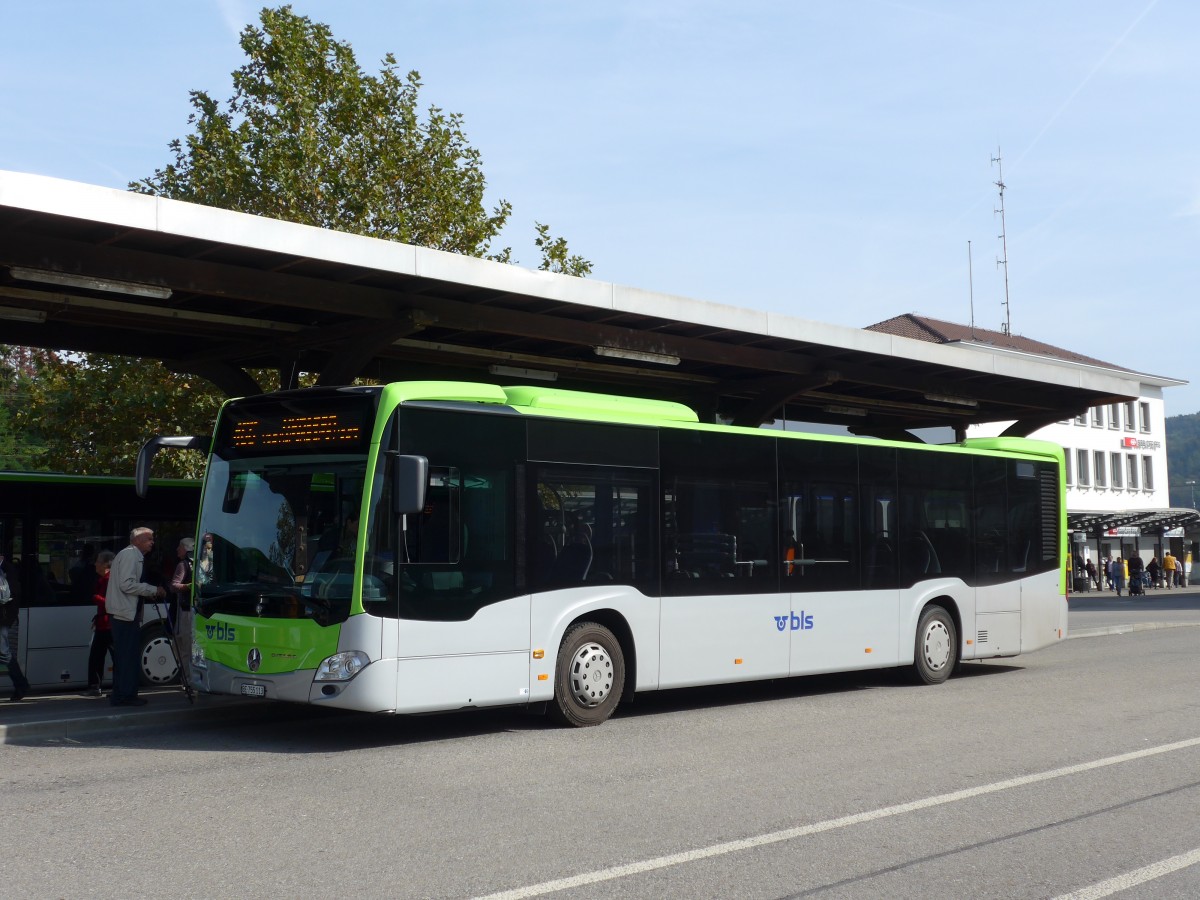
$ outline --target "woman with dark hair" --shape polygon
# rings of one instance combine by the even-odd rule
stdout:
[[[88,662],[88,687],[85,694],[90,697],[103,697],[102,689],[105,658],[113,656],[113,642],[111,624],[106,609],[105,602],[111,565],[116,553],[110,550],[103,550],[97,555],[94,565],[97,577],[92,598],[97,607],[97,612],[93,619],[93,631]]]

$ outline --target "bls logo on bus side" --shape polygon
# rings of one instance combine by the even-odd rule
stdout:
[[[782,632],[787,630],[789,623],[791,631],[804,630],[812,630],[814,627],[813,616],[801,610],[798,615],[794,610],[789,615],[773,616],[778,631]]]
[[[222,623],[205,626],[205,634],[207,639],[211,640],[232,641],[236,641],[236,631],[235,627]]]

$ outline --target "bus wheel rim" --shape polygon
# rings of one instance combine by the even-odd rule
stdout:
[[[178,674],[178,666],[167,637],[160,636],[149,641],[143,649],[141,664],[146,677],[153,684],[167,684]]]
[[[612,690],[614,668],[612,659],[604,647],[596,643],[589,643],[577,649],[572,660],[570,675],[570,686],[573,698],[582,706],[591,708],[602,704]]]
[[[951,657],[950,635],[945,623],[937,620],[929,624],[924,637],[924,655],[926,663],[931,670],[939,671],[948,665]]]

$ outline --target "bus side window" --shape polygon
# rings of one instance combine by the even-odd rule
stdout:
[[[403,537],[403,560],[408,563],[422,565],[457,565],[461,563],[465,544],[465,528],[462,517],[461,474],[456,467],[432,466],[424,511],[407,516],[407,530]]]
[[[651,506],[651,478],[646,473],[628,469],[565,465],[537,467],[527,503],[527,553],[531,584],[535,590],[559,588],[581,583],[606,582],[638,585],[651,591],[655,574],[651,562],[652,542],[647,511]]]
[[[1008,515],[1007,461],[999,458],[978,457],[973,460],[975,529],[975,583],[984,585],[1002,582],[1010,577],[1008,558]]]
[[[859,469],[861,474],[860,497],[862,563],[862,588],[867,589],[893,589],[899,585],[897,530],[897,450],[890,448],[860,446],[858,450]]]
[[[662,463],[661,510],[664,539],[663,593],[677,595],[730,595],[776,592],[783,577],[779,536],[776,473],[776,440],[745,440],[732,435],[666,429],[660,433]]]

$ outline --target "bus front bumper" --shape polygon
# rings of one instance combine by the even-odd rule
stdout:
[[[351,679],[344,681],[315,681],[316,669],[308,669],[262,675],[238,671],[210,660],[204,668],[193,667],[193,685],[200,691],[244,697],[248,699],[263,699],[302,703],[373,712],[395,711],[395,668],[375,663],[367,666]]]

